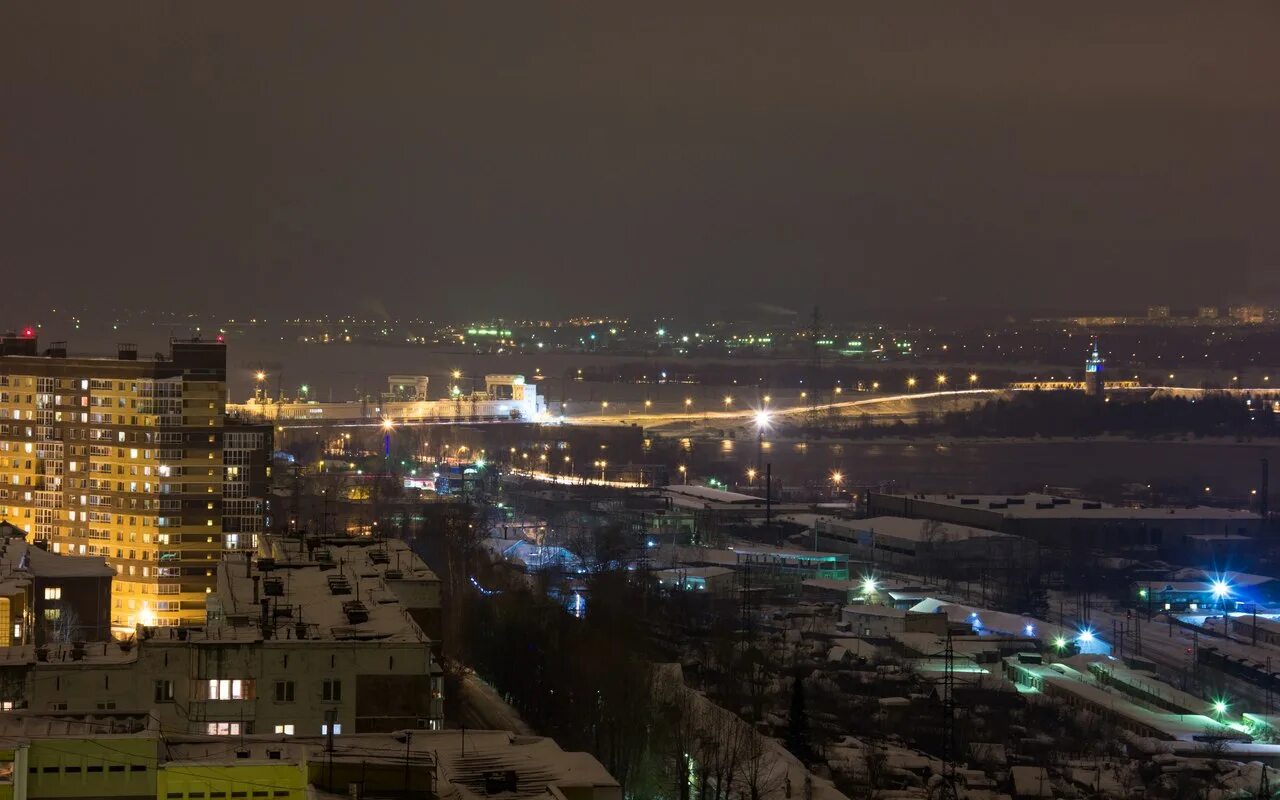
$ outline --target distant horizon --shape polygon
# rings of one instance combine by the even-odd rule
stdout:
[[[51,308],[44,313],[26,306],[26,310],[4,312],[0,331],[17,331],[28,324],[42,330],[71,323],[71,317],[78,317],[84,325],[99,326],[151,317],[157,320],[168,317],[177,325],[187,316],[201,321],[240,324],[268,324],[326,317],[332,322],[347,319],[452,325],[490,321],[523,322],[565,322],[581,318],[626,319],[633,322],[666,320],[701,324],[722,323],[729,324],[752,323],[804,328],[811,325],[813,308],[801,311],[791,309],[747,310],[732,316],[658,314],[586,309],[558,316],[521,314],[437,315],[425,313],[396,313],[392,310],[297,310],[269,313],[259,308],[227,312],[186,310],[158,311],[146,308],[106,310],[59,308],[55,314]],[[1104,317],[1145,318],[1152,307],[1168,306],[1172,318],[1194,318],[1201,307],[1213,307],[1224,317],[1231,307],[1259,307],[1269,310],[1280,308],[1264,303],[1201,304],[1188,306],[1154,302],[1144,306],[1127,308],[1119,306],[1095,309],[982,307],[908,308],[881,307],[872,312],[848,311],[841,313],[818,306],[821,324],[900,324],[914,326],[936,324],[975,325],[1024,324],[1038,319]]]

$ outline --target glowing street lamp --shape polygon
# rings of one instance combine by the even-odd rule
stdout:
[[[255,373],[255,378],[258,383],[264,382],[267,376],[264,371],[260,370]]]
[[[608,406],[609,405],[607,400],[601,402],[601,416],[603,417]]]
[[[759,473],[762,468],[763,437],[766,429],[770,426],[770,415],[765,409],[759,409],[755,415],[755,424],[757,428],[757,455],[755,472]]]
[[[980,378],[976,373],[968,375],[968,379],[970,386],[975,386]]]
[[[644,406],[647,413],[651,409],[652,405],[652,400],[647,399],[644,402]]]
[[[862,581],[861,586],[861,593],[865,596],[874,595],[878,590],[878,586],[876,580],[871,576],[865,576]]]
[[[723,400],[724,405],[727,410],[731,405],[733,401],[732,397],[726,395]]]
[[[1086,628],[1080,631],[1077,637],[1077,641],[1083,644],[1087,644],[1093,642],[1095,639],[1095,635],[1091,629]]]
[[[948,379],[945,374],[938,374],[936,377],[936,383],[940,389],[946,385]]]
[[[1061,652],[1066,649],[1068,645],[1068,641],[1063,635],[1059,635],[1054,638],[1053,643],[1054,648]]]
[[[1229,705],[1224,698],[1219,697],[1213,700],[1212,709],[1215,715],[1221,717],[1228,711]]]
[[[684,402],[684,406],[687,413],[691,407],[693,403],[692,398],[685,397]]]
[[[687,485],[687,466],[683,465],[679,465],[678,470],[682,476],[682,480],[685,485]]]
[[[455,369],[451,371],[451,376],[453,380],[459,380],[462,376],[462,371],[459,369]]]
[[[756,469],[752,468],[748,468],[746,472],[747,477],[749,482],[753,484],[756,478],[757,474]]]
[[[910,389],[914,389],[917,383],[917,379],[914,377],[909,377],[906,382],[907,388]]]
[[[843,473],[839,470],[834,470],[831,474],[830,478],[833,485],[837,490],[840,487],[844,479]]]
[[[771,400],[771,396],[767,394],[763,396],[763,403],[768,404]]]

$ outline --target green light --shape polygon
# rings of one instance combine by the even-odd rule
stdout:
[[[1065,637],[1059,635],[1053,640],[1053,645],[1056,649],[1061,650],[1065,649],[1067,645],[1067,641]]]
[[[1214,713],[1221,715],[1225,714],[1229,707],[1227,702],[1224,699],[1218,698],[1213,701],[1213,709]]]
[[[1139,590],[1139,596],[1144,599],[1148,597],[1148,590],[1144,588]]]

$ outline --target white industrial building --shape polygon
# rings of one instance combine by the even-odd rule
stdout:
[[[1115,549],[1144,546],[1165,547],[1184,547],[1186,537],[1199,534],[1225,535],[1255,535],[1261,531],[1261,516],[1250,511],[1213,507],[1151,507],[1121,506],[1101,502],[1043,494],[1009,495],[933,494],[888,494],[871,492],[867,498],[868,516],[893,516],[970,526],[1025,537],[1052,548],[1078,546]]]
[[[990,565],[1032,565],[1036,559],[1037,546],[1027,539],[971,526],[902,517],[885,516],[854,520],[820,516],[814,521],[817,545],[826,550],[848,553],[856,559],[908,572],[925,570],[931,564],[981,562]]]

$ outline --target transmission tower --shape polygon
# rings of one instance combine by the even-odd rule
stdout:
[[[957,757],[955,737],[955,693],[954,650],[952,637],[949,630],[945,639],[944,659],[944,671],[942,709],[942,750],[943,772],[939,795],[940,800],[956,800],[955,763]]]

